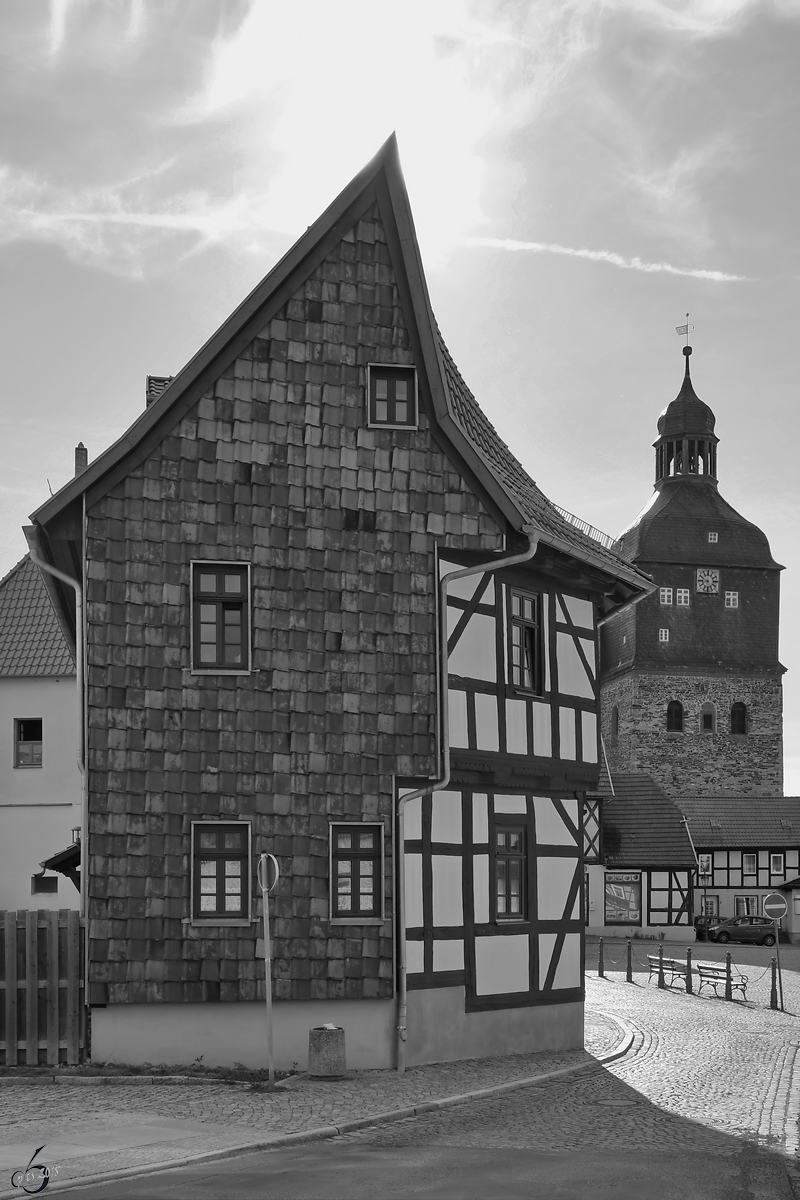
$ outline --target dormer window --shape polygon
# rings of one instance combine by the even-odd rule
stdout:
[[[417,412],[418,408],[416,370],[410,367],[391,366],[380,364],[368,364],[368,423],[370,427],[416,428],[418,424]]]

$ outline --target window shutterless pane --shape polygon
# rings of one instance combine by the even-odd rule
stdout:
[[[224,591],[227,593],[235,593],[240,594],[242,589],[242,576],[238,573],[228,573],[226,572],[224,576]]]
[[[388,380],[384,378],[377,378],[374,383],[375,391],[375,398],[378,400],[388,400]]]
[[[389,423],[388,410],[388,402],[384,400],[376,400],[375,407],[375,421],[378,422]]]
[[[395,413],[396,423],[407,423],[408,419],[407,412],[408,407],[406,401],[397,401],[395,408]]]
[[[206,573],[201,572],[198,577],[199,581],[198,590],[202,592],[212,593],[216,591],[216,574]]]

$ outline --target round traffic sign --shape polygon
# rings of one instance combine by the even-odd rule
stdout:
[[[763,909],[764,915],[776,921],[786,915],[788,908],[787,902],[785,897],[778,893],[771,893],[764,898],[763,905]]]

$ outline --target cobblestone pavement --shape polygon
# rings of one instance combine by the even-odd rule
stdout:
[[[344,1081],[321,1082],[302,1075],[287,1080],[277,1093],[258,1092],[247,1086],[212,1083],[165,1086],[41,1084],[20,1081],[0,1087],[0,1172],[24,1166],[34,1148],[44,1143],[48,1149],[41,1159],[60,1162],[59,1181],[180,1160],[196,1155],[227,1151],[291,1133],[307,1131],[571,1067],[594,1063],[596,1058],[613,1050],[622,1037],[620,1027],[613,1019],[587,1008],[584,1050],[519,1055],[410,1068],[401,1079],[393,1070],[356,1072]],[[2,1180],[0,1196],[8,1195]]]
[[[615,1014],[637,1031],[632,1052],[602,1069],[584,1052],[525,1055],[410,1069],[402,1079],[390,1071],[356,1073],[345,1081],[320,1083],[298,1075],[277,1095],[221,1084],[157,1087],[12,1084],[0,1087],[0,1147],[73,1146],[63,1161],[60,1180],[168,1162],[210,1152],[231,1150],[288,1133],[331,1125],[584,1063],[587,1071],[525,1089],[333,1139],[331,1145],[375,1147],[461,1145],[577,1152],[590,1151],[675,1150],[731,1164],[732,1181],[750,1168],[756,1145],[780,1151],[800,1198],[800,1176],[796,1171],[800,1085],[800,950],[783,947],[785,1013],[769,1010],[769,951],[731,946],[732,958],[751,979],[746,1003],[687,994],[678,987],[662,992],[647,978],[646,955],[654,946],[635,944],[634,983],[624,982],[624,944],[605,945],[606,979],[596,978],[596,945],[587,949],[587,1049],[595,1058],[609,1052],[620,1040],[619,1028],[607,1014]],[[694,961],[724,961],[723,947],[694,945]],[[682,958],[686,948],[670,944],[664,953]],[[789,1193],[764,1190],[764,1200]],[[732,1183],[729,1196],[759,1194],[736,1190]],[[106,1131],[93,1148],[91,1134]],[[0,1152],[0,1167],[5,1171],[5,1152]]]

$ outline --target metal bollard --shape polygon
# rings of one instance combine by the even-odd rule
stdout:
[[[731,952],[726,952],[726,971],[725,994],[725,1000],[730,1001],[732,1000],[732,993]]]
[[[693,994],[692,975],[692,949],[687,947],[686,958],[686,994]]]
[[[664,975],[663,958],[663,944],[659,944],[659,954],[658,977],[658,986],[661,990],[666,988]]]
[[[771,958],[771,981],[770,1008],[774,1010],[778,1009],[777,973],[777,966],[776,957]]]
[[[598,977],[604,977],[604,963],[603,942],[603,938],[600,936],[598,944]]]
[[[627,940],[626,955],[626,980],[628,983],[632,983],[632,944],[631,939]]]

